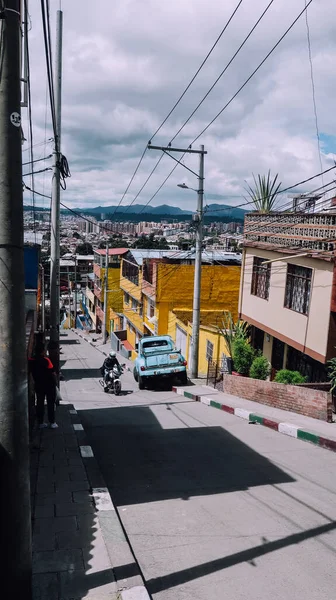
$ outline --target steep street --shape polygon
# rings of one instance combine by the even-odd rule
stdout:
[[[179,396],[166,389],[139,392],[130,372],[125,372],[122,379],[124,394],[118,397],[104,394],[99,382],[99,369],[105,357],[73,332],[61,338],[64,381],[61,386],[64,400],[72,403],[76,408],[146,582],[149,592],[155,600],[202,600],[225,598],[257,600],[304,597],[308,600],[330,600],[336,582],[335,563],[336,541],[336,503],[335,454],[283,435]]]

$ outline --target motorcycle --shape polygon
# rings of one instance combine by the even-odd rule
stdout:
[[[122,387],[121,384],[120,377],[123,372],[124,365],[120,365],[120,369],[115,365],[112,369],[106,370],[104,379],[100,381],[100,382],[104,389],[105,394],[106,393],[112,392],[116,395],[120,395]]]

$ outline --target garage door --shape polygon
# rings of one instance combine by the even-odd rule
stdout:
[[[177,325],[176,326],[176,345],[178,349],[180,349],[183,356],[186,357],[187,336],[186,332],[181,328]]]

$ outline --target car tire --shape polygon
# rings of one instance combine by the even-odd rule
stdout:
[[[145,385],[144,378],[142,376],[138,375],[138,384],[139,390],[143,390],[145,389]]]
[[[138,372],[135,366],[133,370],[133,375],[136,382],[138,382]]]
[[[181,374],[179,378],[180,384],[183,385],[188,385],[188,379],[186,371],[182,373]]]

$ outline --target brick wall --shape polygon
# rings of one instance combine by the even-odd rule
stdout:
[[[325,421],[331,421],[332,413],[332,401],[331,394],[326,391],[311,389],[304,387],[281,384],[268,381],[263,381],[242,377],[230,375],[224,375],[223,386],[224,392],[236,396],[277,408],[293,412]]]

